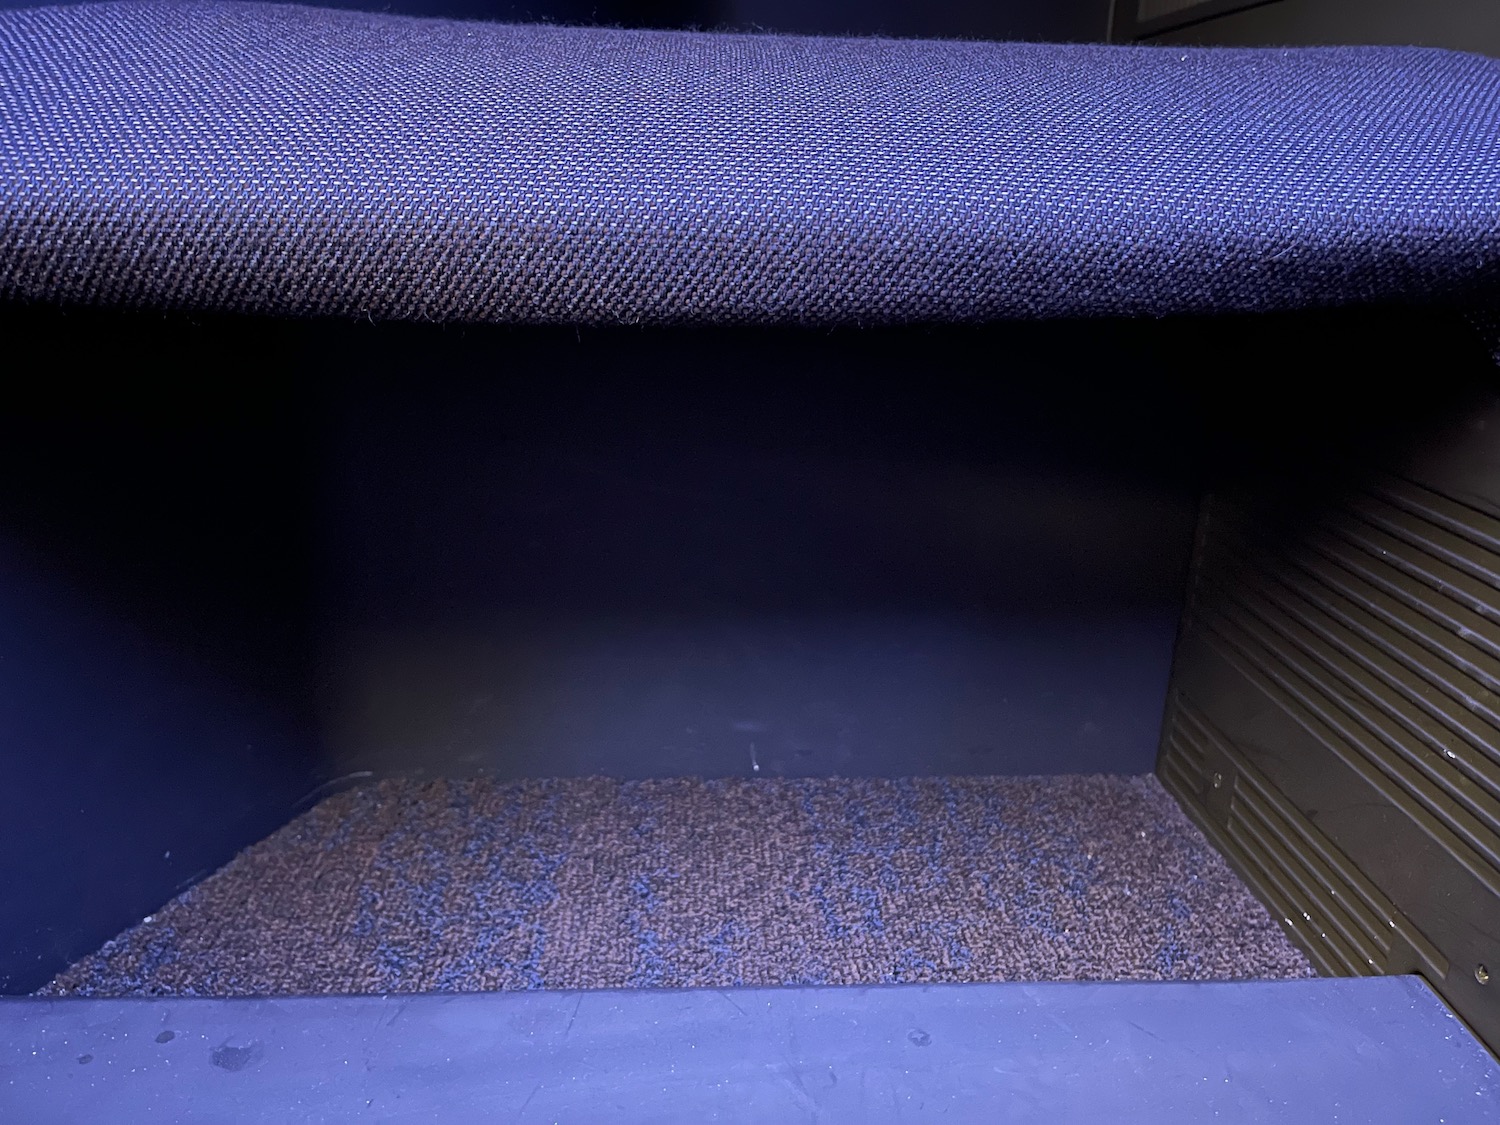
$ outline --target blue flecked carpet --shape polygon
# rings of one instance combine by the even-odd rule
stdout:
[[[606,987],[705,986],[1088,979],[1232,979],[1312,976],[1308,962],[1152,777],[1070,776],[888,780],[701,780],[384,781],[329,798],[58,977],[42,991],[51,995],[233,995]]]

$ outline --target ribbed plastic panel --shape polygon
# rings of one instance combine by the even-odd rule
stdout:
[[[1159,765],[1163,782],[1186,806],[1218,846],[1236,862],[1242,876],[1270,907],[1322,972],[1331,975],[1369,975],[1423,969],[1429,976],[1446,977],[1449,964],[1369,878],[1184,700],[1176,696],[1169,709],[1167,742]]]
[[[1494,1048],[1500,1037],[1500,957],[1500,614],[1500,517],[1484,496],[1387,474],[1362,473],[1355,483],[1328,488],[1326,502],[1288,492],[1212,498],[1205,504],[1159,758],[1159,775],[1324,972],[1334,975],[1420,971]],[[1500,492],[1500,474],[1479,477]]]

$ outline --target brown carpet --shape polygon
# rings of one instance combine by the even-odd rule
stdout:
[[[931,981],[1229,979],[1312,976],[1308,962],[1151,776],[884,780],[386,781],[331,797],[55,979],[42,992],[53,995],[230,995],[503,989],[878,983]]]

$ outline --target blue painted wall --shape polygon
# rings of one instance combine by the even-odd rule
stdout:
[[[151,317],[140,331],[120,320],[7,308],[0,323],[16,355],[47,356],[46,366],[19,371],[0,409],[0,908],[0,992],[27,992],[280,824],[324,780],[310,687],[308,476],[305,433],[287,422],[288,388],[261,374],[238,370],[190,325]]]
[[[1193,447],[1169,431],[1177,410],[1166,388],[1144,392],[1109,378],[1108,330],[978,333],[478,334],[448,346],[444,378],[422,356],[388,353],[391,373],[342,394],[326,498],[325,737],[342,770],[728,776],[1146,772],[1151,770],[1194,518]]]

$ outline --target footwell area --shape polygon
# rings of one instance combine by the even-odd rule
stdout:
[[[383,781],[329,798],[52,981],[41,994],[222,996],[526,989],[1072,980],[1207,980],[1313,976],[1308,962],[1152,777],[1064,776],[1029,778],[816,779],[615,781],[606,779]]]

